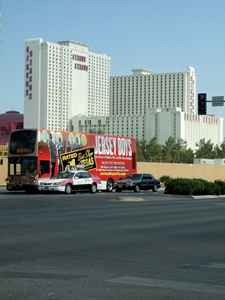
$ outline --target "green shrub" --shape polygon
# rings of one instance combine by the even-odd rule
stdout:
[[[200,179],[190,179],[190,182],[192,186],[193,190],[192,194],[195,195],[202,195],[204,194],[205,184],[204,180]]]
[[[167,185],[170,179],[171,180],[172,179],[171,176],[167,175],[163,175],[165,176],[161,176],[159,179],[161,183],[162,182],[164,186],[168,186]]]
[[[195,178],[193,179],[182,178],[178,178],[174,179],[169,176],[162,176],[160,179],[161,182],[166,182],[167,177],[170,177],[165,185],[166,187],[164,192],[165,194],[184,195],[225,195],[225,181],[220,180],[216,180],[213,182],[208,182],[207,180]]]
[[[204,195],[214,195],[215,193],[215,184],[212,182],[210,182],[206,181],[204,191]]]
[[[188,179],[180,178],[176,178],[178,179],[173,179],[169,180],[168,184],[166,186],[164,193],[167,194],[185,195],[192,195],[193,189],[193,187],[190,180]]]
[[[215,180],[214,182],[216,191],[219,190],[219,194],[217,193],[215,194],[220,195],[225,195],[225,182],[221,180]]]

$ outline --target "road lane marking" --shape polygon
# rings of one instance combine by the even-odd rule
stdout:
[[[119,197],[118,199],[121,201],[145,201],[143,198],[139,197]]]
[[[183,282],[164,280],[155,279],[147,278],[133,277],[125,276],[123,277],[116,278],[106,281],[113,283],[126,284],[144,286],[152,287],[156,287],[170,289],[182,290],[198,292],[204,293],[225,294],[225,286],[216,285],[202,284]]]
[[[225,269],[225,263],[206,262],[202,261],[198,261],[194,262],[185,264],[182,265],[183,268],[194,268],[198,267],[203,268],[212,268],[221,269]]]

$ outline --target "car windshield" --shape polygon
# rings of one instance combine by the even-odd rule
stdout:
[[[53,178],[60,179],[71,179],[74,175],[74,173],[68,172],[62,172],[58,174]]]
[[[135,180],[140,180],[141,178],[141,174],[131,174],[127,175],[124,179]]]

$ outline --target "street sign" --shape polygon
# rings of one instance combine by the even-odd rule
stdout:
[[[224,96],[215,96],[213,97],[212,98],[212,106],[224,106]]]

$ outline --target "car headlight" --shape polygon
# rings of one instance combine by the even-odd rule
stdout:
[[[44,185],[42,181],[40,184],[40,186],[43,186]]]
[[[61,182],[57,182],[52,184],[54,185],[52,186],[61,186],[62,185]]]

